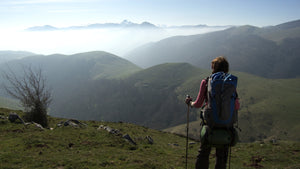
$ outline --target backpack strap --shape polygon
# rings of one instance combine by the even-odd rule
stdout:
[[[208,99],[208,95],[207,97],[208,93],[208,85],[210,76],[209,76],[205,79],[206,83],[206,94],[205,103],[207,103]],[[206,104],[204,104],[203,109],[205,105]]]
[[[224,82],[232,75],[230,74],[223,73],[223,80],[221,92],[222,91],[223,93],[224,89],[224,85],[225,83]]]

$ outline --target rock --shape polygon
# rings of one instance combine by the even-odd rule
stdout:
[[[100,130],[104,128],[104,125],[100,125],[98,128],[98,130]]]
[[[39,129],[44,130],[44,128],[42,127],[43,126],[37,123],[33,122],[31,123],[34,124],[37,128],[41,128]]]
[[[134,145],[137,145],[128,134],[126,134],[122,136],[122,134],[118,129],[114,129],[108,126],[100,125],[97,129],[97,130],[101,130],[103,129],[110,133],[111,134],[113,134],[117,136],[123,137],[125,140]],[[151,136],[150,138],[152,139]],[[153,143],[153,140],[152,141]]]
[[[22,118],[21,119],[17,113],[10,113],[8,118],[11,123],[15,123],[17,119],[18,120],[20,120],[25,126],[25,123]]]
[[[68,120],[69,121],[64,122],[64,126],[70,126],[75,127],[79,127],[79,125],[73,122]]]
[[[146,138],[149,144],[153,144],[154,142],[151,136],[147,136],[146,135],[145,140]]]
[[[100,125],[97,130],[99,130],[103,129],[109,132],[110,134],[121,135],[120,131],[118,129],[114,129],[108,126]]]
[[[75,128],[83,126],[87,126],[87,124],[79,122],[78,120],[71,119],[66,121],[62,121],[56,125],[59,127],[64,126],[68,126],[75,127]]]
[[[7,117],[0,115],[0,119],[7,119]]]
[[[74,119],[71,119],[67,121],[72,122],[78,125],[88,126],[86,125],[88,124],[86,124]]]
[[[104,129],[110,133],[114,134],[112,133],[114,133],[114,129],[113,129],[108,126],[104,127]]]
[[[124,134],[126,135],[123,135],[123,138],[130,143],[134,145],[137,145],[128,134]]]

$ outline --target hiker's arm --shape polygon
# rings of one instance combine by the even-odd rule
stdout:
[[[235,103],[235,110],[239,110],[240,108],[239,98],[236,98]]]
[[[204,78],[201,82],[199,92],[197,98],[194,102],[191,102],[191,106],[194,107],[198,108],[202,107],[203,104],[205,100],[207,91],[206,84],[207,83],[205,79]]]

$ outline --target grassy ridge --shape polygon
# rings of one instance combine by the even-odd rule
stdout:
[[[281,139],[295,140],[300,141],[300,136],[298,133],[300,126],[299,122],[300,118],[299,114],[300,106],[298,102],[300,98],[300,79],[267,79],[245,73],[235,72],[231,72],[239,78],[237,91],[239,95],[241,106],[239,113],[239,125],[242,130],[240,134],[241,141],[252,141],[266,139],[273,137]],[[192,93],[191,96],[196,99],[198,92],[201,79],[197,79],[194,77],[184,83],[176,90],[180,98],[184,98],[183,93]],[[192,127],[191,135],[199,139],[199,124],[200,122],[199,115],[198,115],[198,120],[191,123]],[[185,132],[185,129],[184,125],[180,125],[165,130],[172,132],[181,134]],[[199,114],[200,110],[198,109],[192,109],[191,115],[192,114]]]
[[[300,106],[297,101],[300,99],[300,79],[265,79],[249,75],[247,76],[238,73],[236,74],[240,77],[238,91],[240,93],[241,103],[241,108],[239,113],[240,119],[240,125],[246,133],[243,136],[251,132],[251,136],[247,138],[254,137],[264,139],[267,137],[274,136],[283,139],[300,140],[300,136],[296,133],[300,128],[299,122],[300,118],[299,114]],[[253,130],[257,132],[256,134],[250,131]],[[250,124],[252,128],[249,128]]]
[[[0,156],[1,162],[0,168],[184,168],[185,164],[185,139],[179,136],[174,135],[127,123],[120,123],[98,122],[88,121],[86,127],[81,128],[63,127],[59,128],[54,125],[65,119],[50,118],[50,127],[55,127],[55,130],[47,130],[41,131],[33,126],[25,126],[22,124],[13,124],[5,120],[1,120],[0,127],[1,148]],[[119,129],[121,133],[129,134],[137,144],[136,146],[125,141],[122,137],[111,134],[104,130],[96,130],[101,125],[109,126],[112,128]],[[192,168],[196,150],[199,144],[195,144],[191,148],[189,164]],[[148,135],[154,139],[154,144],[149,144],[144,138]],[[1,114],[7,115],[8,111],[1,108]]]
[[[91,56],[83,59],[86,61],[84,72],[82,66],[77,70],[78,66],[72,64],[74,69],[70,69],[65,77],[60,75],[63,73],[53,73],[52,80],[57,83],[54,87],[54,102],[50,112],[53,116],[73,118],[84,120],[125,121],[157,129],[163,129],[179,125],[186,122],[186,112],[187,108],[184,102],[185,95],[190,94],[194,100],[197,96],[201,80],[209,75],[210,71],[197,68],[186,63],[169,63],[156,66],[138,71],[130,75],[124,75],[122,79],[111,79],[119,73],[114,72],[109,79],[94,79],[97,75],[91,74],[89,64],[94,65],[93,52],[84,54]],[[238,91],[241,104],[241,108],[239,112],[239,124],[242,129],[241,138],[242,142],[252,142],[258,140],[268,139],[272,137],[297,141],[300,141],[300,137],[299,133],[300,127],[299,105],[300,93],[299,89],[300,83],[300,78],[290,79],[268,79],[244,73],[236,72],[231,72],[239,78],[238,85]],[[195,128],[193,128],[191,134],[198,138],[199,122],[199,109],[192,109],[190,120],[195,121]],[[106,59],[106,54],[101,52],[96,52],[96,58],[104,57],[105,63],[112,59],[114,61],[110,55]],[[185,131],[184,127],[180,126],[178,130],[177,127],[167,130],[180,133]],[[81,54],[69,56],[70,57],[83,57]],[[87,74],[91,75],[94,80],[88,80]],[[72,78],[65,80],[68,76],[77,75]],[[64,80],[59,82],[54,80],[55,78]],[[103,70],[94,72],[107,72]]]
[[[299,48],[300,32],[299,20],[272,27],[260,28],[248,25],[233,27],[219,31],[211,32],[204,34],[185,36],[179,36],[167,38],[131,51],[127,56],[130,61],[142,67],[149,67],[168,62],[187,62],[195,66],[206,69],[210,69],[210,61],[214,59],[214,57],[222,55],[227,57],[230,62],[230,66],[232,70],[244,72],[270,78],[293,78],[298,77],[300,73],[297,68],[298,64],[298,60],[300,52]]]
[[[76,59],[86,63],[90,66],[89,69],[90,75],[93,79],[106,78],[123,78],[137,71],[142,70],[139,67],[126,60],[121,58],[117,56],[106,52],[100,51],[92,51],[94,52],[89,52],[76,54],[69,56],[73,59],[76,60]]]
[[[0,137],[1,141],[0,148],[0,168],[57,168],[61,169],[68,168],[158,168],[171,168],[178,169],[185,168],[185,138],[180,136],[126,123],[113,123],[105,122],[85,121],[87,126],[80,128],[74,128],[69,126],[63,127],[57,127],[56,124],[66,119],[50,118],[50,127],[55,128],[52,130],[47,129],[41,130],[31,125],[15,124],[11,123],[6,119],[0,119]],[[231,169],[252,168],[256,166],[262,166],[265,168],[300,168],[300,143],[279,141],[276,145],[269,142],[259,142],[248,144],[240,144],[232,148],[231,165]],[[136,146],[128,143],[122,137],[111,134],[104,130],[96,130],[101,125],[109,126],[112,128],[119,129],[121,133],[130,135],[137,144]],[[188,167],[193,169],[199,143],[196,143],[189,146],[189,152]],[[210,158],[210,167],[213,168],[215,160],[215,153],[213,149]],[[10,110],[1,108],[0,111],[0,116],[7,116]],[[150,144],[145,140],[145,136],[150,136],[154,139],[154,144]]]

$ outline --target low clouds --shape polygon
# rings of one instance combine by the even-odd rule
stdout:
[[[207,27],[203,28],[168,28],[146,29],[126,29],[122,28],[106,29],[105,28],[99,29],[90,29],[68,30],[40,31],[4,31],[0,32],[1,39],[0,44],[0,50],[17,50],[28,51],[40,54],[52,54],[56,53],[67,54],[71,54],[90,51],[106,51],[120,56],[124,55],[135,48],[150,42],[155,42],[168,37],[180,35],[188,35],[204,33],[224,29],[224,27]]]

